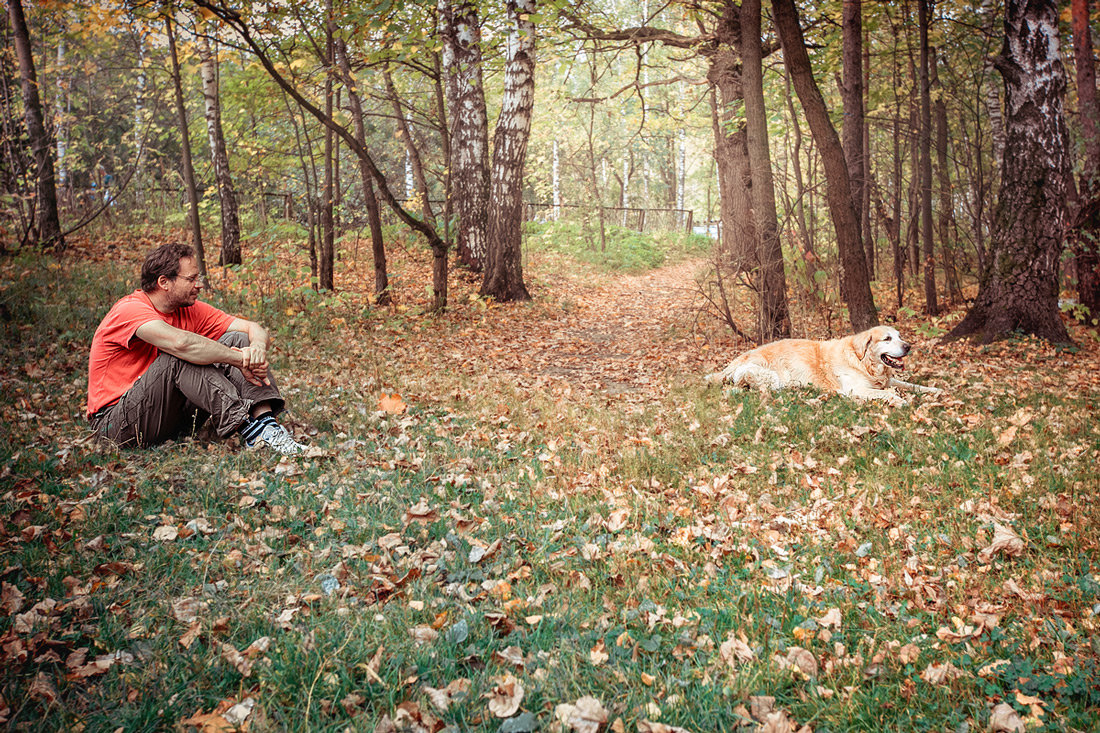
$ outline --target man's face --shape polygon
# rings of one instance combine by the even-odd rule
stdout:
[[[179,274],[174,278],[168,281],[168,304],[172,311],[189,306],[195,303],[204,285],[204,281],[199,274],[199,269],[195,258],[180,258]]]

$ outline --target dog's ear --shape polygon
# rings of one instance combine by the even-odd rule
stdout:
[[[865,359],[875,338],[874,330],[868,330],[856,335],[856,342],[857,350],[860,360]]]

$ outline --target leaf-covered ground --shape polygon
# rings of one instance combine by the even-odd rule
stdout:
[[[1062,350],[1027,338],[985,347],[934,341],[960,312],[935,320],[899,316],[897,326],[916,343],[908,377],[945,390],[900,409],[802,390],[767,396],[705,387],[701,377],[745,348],[695,313],[692,258],[643,275],[578,274],[568,261],[543,254],[526,265],[534,303],[504,306],[479,301],[472,280],[456,276],[447,315],[424,314],[427,259],[411,248],[393,259],[398,305],[378,310],[361,291],[371,267],[348,245],[337,298],[316,297],[284,249],[235,273],[216,271],[214,302],[277,327],[276,366],[293,407],[292,425],[314,448],[306,458],[280,460],[203,437],[144,451],[106,449],[90,441],[82,420],[87,342],[110,302],[126,291],[146,242],[81,243],[64,259],[0,262],[0,461],[0,721],[14,729],[376,730],[380,731],[1095,730],[1100,716],[1100,645],[1098,349],[1095,333],[1073,326],[1077,347]],[[800,331],[821,336],[815,321],[799,319]]]

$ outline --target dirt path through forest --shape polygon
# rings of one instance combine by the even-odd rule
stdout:
[[[515,349],[514,357],[497,364],[524,385],[535,387],[564,382],[574,389],[613,396],[642,397],[666,393],[673,382],[703,377],[703,364],[716,359],[693,336],[695,276],[705,263],[699,260],[688,260],[640,275],[616,277],[595,285],[575,286],[560,318],[535,324],[529,337],[512,338],[509,345]]]

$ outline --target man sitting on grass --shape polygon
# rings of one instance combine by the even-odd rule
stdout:
[[[169,242],[148,253],[141,270],[141,289],[122,298],[110,310],[95,332],[90,351],[87,416],[97,434],[121,445],[151,446],[196,430],[210,416],[217,434],[223,438],[237,432],[249,447],[263,444],[283,455],[293,455],[305,449],[275,419],[285,406],[270,372],[266,351],[269,335],[258,323],[234,317],[197,299],[204,285],[192,246]]]

